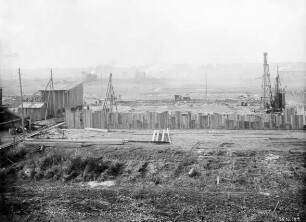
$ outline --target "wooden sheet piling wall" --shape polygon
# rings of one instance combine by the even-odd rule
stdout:
[[[162,112],[129,112],[115,113],[106,117],[102,111],[94,111],[90,110],[74,111],[67,109],[65,115],[68,128],[84,128],[88,127],[93,128],[106,128],[105,122],[107,117],[109,121],[108,127],[112,129],[163,129],[167,128],[174,129],[216,129],[239,130],[273,130],[277,129],[288,130],[299,130],[304,128],[306,121],[305,117],[306,111],[305,107],[284,109],[283,114],[259,114],[255,113],[251,114],[239,114],[201,113],[186,112],[176,111],[172,112],[168,111]]]

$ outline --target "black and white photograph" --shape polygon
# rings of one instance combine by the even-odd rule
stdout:
[[[306,0],[54,0],[0,0],[0,222],[70,222],[74,221],[97,222],[263,222],[306,222]]]

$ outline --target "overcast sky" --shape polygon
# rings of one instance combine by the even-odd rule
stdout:
[[[263,59],[262,52],[267,51],[274,62],[306,62],[306,0],[256,0],[252,1],[240,0],[201,0],[197,1],[187,0],[111,0],[107,1],[91,0],[0,0],[0,37],[2,52],[2,63],[25,68],[46,67],[82,67],[101,64],[110,64],[120,66],[136,66],[152,64],[165,64],[186,63],[195,64],[218,63],[261,63]]]

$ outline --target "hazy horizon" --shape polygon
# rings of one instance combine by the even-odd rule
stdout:
[[[137,67],[133,66],[127,67],[123,67],[107,65],[100,65],[88,67],[70,67],[60,68],[58,67],[52,68],[54,78],[57,79],[71,78],[82,79],[82,72],[96,74],[99,79],[102,74],[103,78],[108,78],[109,73],[113,73],[113,78],[118,79],[135,78],[137,72],[143,72],[147,78],[158,78],[181,79],[201,79],[201,82],[207,73],[210,79],[217,79],[219,78],[231,80],[240,79],[253,79],[262,77],[263,69],[262,63],[255,63],[215,64],[208,63],[210,64],[191,65],[193,64],[154,64],[147,66],[143,66]],[[280,63],[270,62],[270,74],[272,79],[276,74],[276,68],[279,67],[280,76],[289,74],[296,71],[306,73],[306,62],[288,63]],[[44,67],[39,68],[21,68],[22,79],[29,79],[40,78],[42,79],[50,77],[50,68]],[[0,73],[0,80],[11,79],[18,79],[18,68],[2,70]]]

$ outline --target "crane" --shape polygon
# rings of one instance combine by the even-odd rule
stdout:
[[[271,108],[272,94],[270,78],[270,74],[268,60],[268,55],[265,51],[264,53],[264,59],[263,70],[262,85],[262,89],[261,102],[260,106],[264,109],[268,109]]]
[[[273,113],[282,112],[282,110],[285,106],[285,94],[284,89],[281,89],[280,77],[279,74],[278,69],[278,65],[277,67],[276,80],[275,84],[274,95],[273,96],[272,91],[270,77],[270,72],[269,68],[268,59],[267,60],[268,55],[265,51],[264,53],[263,76],[262,81],[262,87],[261,104],[261,108],[265,109],[267,113]]]
[[[112,83],[112,73],[110,73],[107,89],[106,96],[103,105],[104,123],[106,128],[110,128],[109,127],[112,122],[111,121],[111,114],[114,113],[114,106],[115,108],[116,113],[118,113],[117,104],[117,97],[116,97]]]

